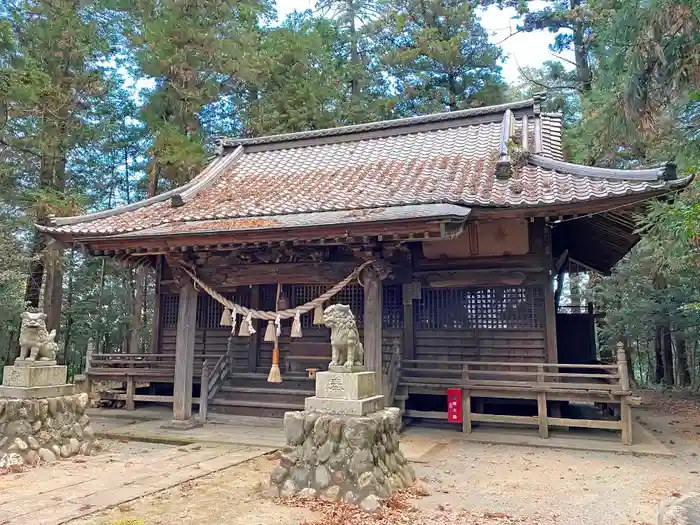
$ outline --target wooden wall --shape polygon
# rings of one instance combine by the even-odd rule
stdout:
[[[404,324],[405,308],[401,285],[388,284],[384,290],[383,329],[383,362],[388,363],[394,346],[411,347],[415,359],[455,361],[463,360],[541,362],[546,360],[543,286],[482,286],[478,287],[422,288],[420,298],[409,301],[412,317],[409,327]],[[195,354],[210,356],[214,359],[225,353],[230,329],[218,326],[223,308],[206,294],[199,294]],[[234,362],[237,371],[268,371],[272,358],[272,343],[262,341],[266,324],[256,320],[257,338],[234,337]],[[175,352],[175,333],[177,318],[177,296],[165,295],[161,298],[161,325],[159,351],[166,353]],[[312,313],[302,316],[303,343],[329,343],[330,329],[312,325]],[[363,324],[363,296],[361,287],[354,285],[347,288],[335,301],[350,304],[356,315],[361,333]],[[291,285],[283,290],[293,307],[323,293],[318,286]],[[283,323],[279,344],[281,364],[284,370],[285,357],[289,353],[291,320]],[[260,307],[271,311],[274,307],[275,285],[260,286]],[[247,305],[251,298],[240,293],[232,298]],[[257,350],[251,351],[251,344],[257,343]]]

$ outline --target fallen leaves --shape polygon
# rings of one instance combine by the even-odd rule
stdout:
[[[302,521],[300,525],[457,525],[538,525],[537,521],[521,518],[515,518],[499,512],[490,512],[486,513],[472,512],[465,509],[453,509],[448,505],[437,504],[436,511],[427,511],[416,508],[410,501],[420,497],[409,490],[401,490],[393,493],[390,499],[386,501],[379,512],[372,514],[368,514],[356,506],[347,504],[343,502],[328,502],[316,499],[289,498],[281,501],[285,505],[296,507],[306,508],[321,515],[319,519],[311,521]]]

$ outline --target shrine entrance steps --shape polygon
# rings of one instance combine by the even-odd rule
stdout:
[[[219,389],[213,399],[209,401],[209,412],[239,415],[282,418],[287,411],[303,410],[305,398],[315,395],[315,378],[310,378],[305,374],[293,374],[287,373],[282,376],[282,383],[267,383],[268,373],[234,373]]]

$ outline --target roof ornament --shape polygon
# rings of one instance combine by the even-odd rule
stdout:
[[[179,194],[175,194],[170,199],[172,208],[178,208],[184,205],[185,203],[181,195]]]
[[[502,123],[499,150],[499,160],[497,161],[495,174],[497,179],[509,179],[512,175],[512,168],[509,148],[509,144],[514,133],[514,119],[512,111],[509,109],[504,112]]]

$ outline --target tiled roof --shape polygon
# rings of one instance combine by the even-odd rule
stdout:
[[[161,235],[181,230],[173,224],[186,223],[188,229],[210,232],[210,223],[202,222],[200,230],[196,221],[206,221],[442,203],[473,207],[527,207],[580,202],[665,189],[683,182],[662,180],[640,181],[620,180],[582,175],[582,167],[559,162],[553,169],[533,161],[519,167],[509,179],[495,177],[503,126],[503,109],[531,110],[528,128],[534,130],[534,119],[540,118],[542,158],[561,160],[561,117],[557,115],[538,115],[533,101],[523,103],[422,117],[321,131],[224,143],[223,155],[188,186],[147,202],[96,214],[56,220],[46,231],[96,237],[157,228]],[[185,204],[174,206],[166,199],[180,191]]]
[[[472,210],[466,207],[450,204],[428,204],[354,210],[318,212],[267,216],[263,217],[206,220],[161,224],[148,229],[119,234],[118,237],[135,237],[170,234],[208,233],[227,231],[238,232],[304,228],[321,226],[358,224],[372,222],[388,222],[412,219],[449,218],[460,220],[466,219]]]

